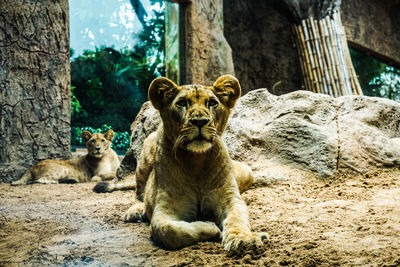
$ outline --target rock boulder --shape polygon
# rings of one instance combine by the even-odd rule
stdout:
[[[274,180],[286,180],[297,173],[311,171],[319,177],[331,177],[340,172],[349,172],[366,173],[380,167],[391,167],[400,165],[400,104],[392,100],[363,96],[347,96],[336,98],[321,94],[317,94],[307,91],[298,91],[280,96],[271,95],[266,89],[257,89],[240,98],[234,110],[223,138],[228,147],[230,154],[234,159],[245,162],[251,166],[256,176],[256,182],[270,182]],[[138,158],[144,138],[155,130],[160,121],[158,112],[148,102],[143,105],[142,109],[132,125],[132,136],[130,149],[125,157],[127,162],[129,158]]]

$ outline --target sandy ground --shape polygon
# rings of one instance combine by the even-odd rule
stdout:
[[[240,257],[226,255],[219,242],[204,242],[176,251],[165,250],[151,241],[149,228],[146,223],[124,223],[121,219],[123,213],[129,206],[134,192],[116,192],[108,194],[97,194],[90,191],[95,184],[55,185],[33,185],[14,187],[0,183],[0,265],[49,265],[154,266],[230,266],[235,265],[280,266],[400,266],[400,170],[386,170],[363,176],[353,177],[339,177],[329,180],[319,180],[312,177],[266,185],[257,185],[242,195],[249,206],[252,227],[256,231],[268,231],[271,237],[263,252],[245,254]]]

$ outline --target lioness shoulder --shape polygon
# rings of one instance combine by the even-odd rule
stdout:
[[[268,235],[253,233],[250,228],[247,207],[239,193],[245,190],[253,183],[253,173],[247,165],[232,160],[221,137],[226,127],[230,113],[241,93],[240,85],[237,79],[227,74],[219,78],[213,86],[193,85],[178,86],[166,78],[157,78],[151,84],[149,90],[149,98],[155,108],[159,110],[162,122],[157,131],[145,140],[136,171],[137,189],[136,200],[124,217],[125,221],[149,220],[153,238],[168,248],[177,249],[201,241],[222,238],[223,247],[229,251],[238,251],[249,246],[261,246]]]
[[[19,180],[12,182],[12,185],[19,185],[31,183],[72,183],[93,181],[110,180],[116,176],[116,171],[119,165],[119,160],[117,155],[113,149],[110,146],[114,136],[113,130],[108,130],[105,134],[99,133],[92,133],[88,131],[83,131],[81,137],[87,148],[87,154],[81,157],[65,160],[48,159],[40,162],[28,169],[25,173]]]

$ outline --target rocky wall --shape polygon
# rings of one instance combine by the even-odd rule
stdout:
[[[40,1],[18,0],[9,1],[5,0],[0,0],[0,182],[6,182],[17,179],[30,166],[40,160],[47,158],[64,158],[70,156],[70,93],[69,46],[69,29],[68,0],[46,0]]]
[[[345,26],[347,39],[353,47],[363,50],[372,55],[394,66],[400,67],[400,1],[388,0],[377,1],[371,0],[352,0],[350,1],[342,1],[341,14],[343,25]]]
[[[293,45],[291,29],[292,23],[288,18],[287,10],[278,5],[276,0],[271,0],[260,1],[252,0],[244,1],[230,0],[224,0],[224,32],[229,44],[232,49],[232,54],[236,77],[241,81],[243,95],[253,89],[266,87],[274,93],[278,95],[292,91],[298,90],[301,86],[301,76],[296,49]],[[281,81],[281,83],[272,90],[273,85]]]

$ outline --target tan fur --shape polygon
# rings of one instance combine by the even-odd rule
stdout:
[[[239,96],[241,89],[238,81],[229,74],[219,78],[212,87],[197,85],[188,85],[179,87],[166,78],[156,78],[149,87],[149,97],[154,107],[160,111],[162,123],[156,132],[150,135],[145,141],[136,171],[137,187],[137,196],[133,205],[125,214],[124,221],[150,220],[153,239],[170,249],[177,249],[201,241],[222,238],[222,244],[227,251],[238,252],[245,248],[262,245],[268,234],[260,234],[251,232],[246,205],[240,195],[240,191],[246,191],[253,181],[252,171],[247,165],[231,160],[221,136],[226,127],[230,112]]]
[[[40,162],[30,168],[19,180],[12,182],[12,185],[19,185],[31,183],[42,183],[46,184],[53,183],[70,183],[94,181],[109,180],[114,179],[116,175],[116,171],[119,165],[119,160],[117,155],[114,150],[110,148],[111,143],[115,133],[112,130],[108,130],[104,135],[100,133],[91,133],[88,131],[83,131],[81,137],[86,145],[88,151],[87,155],[77,158],[65,160],[48,159]]]

